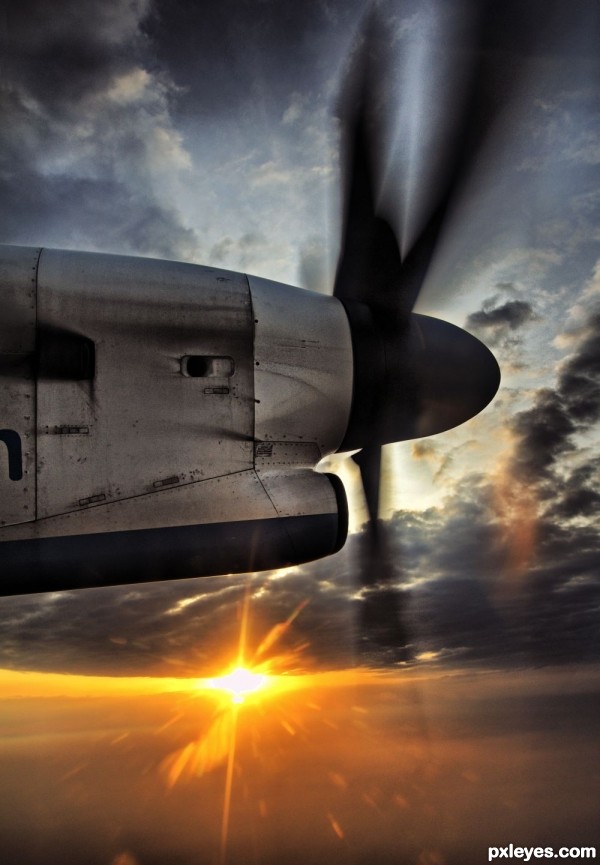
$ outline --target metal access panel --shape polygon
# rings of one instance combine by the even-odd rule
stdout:
[[[35,393],[34,366],[36,311],[36,274],[39,249],[13,247],[4,247],[0,263],[0,527],[35,520]]]
[[[189,264],[95,254],[43,250],[38,278],[38,338],[42,347],[38,377],[38,519],[89,511],[86,531],[96,531],[93,514],[115,504],[250,469],[253,464],[253,325],[248,284],[245,276]],[[131,524],[120,528],[143,528],[133,516]],[[202,520],[202,514],[189,513],[188,521]]]
[[[310,465],[315,464],[321,457],[336,450],[346,431],[352,399],[353,377],[352,341],[347,316],[340,302],[335,298],[291,287],[249,275],[255,321],[255,388],[257,400],[255,434],[258,441],[282,441],[315,442],[320,454]]]

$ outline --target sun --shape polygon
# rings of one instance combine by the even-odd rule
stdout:
[[[269,684],[270,677],[265,674],[256,672],[243,666],[237,666],[224,675],[203,681],[203,687],[224,691],[229,694],[233,703],[240,704],[244,702],[247,697],[254,694],[264,688]]]

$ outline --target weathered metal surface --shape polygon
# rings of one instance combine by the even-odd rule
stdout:
[[[35,388],[31,358],[21,355],[1,356],[0,384],[0,527],[35,519]]]
[[[190,483],[156,488],[144,495],[113,501],[90,502],[88,507],[40,520],[33,526],[14,526],[2,532],[1,539],[18,540],[34,536],[48,537],[95,532],[116,532],[131,529],[147,529],[224,521],[222,516],[225,512],[227,520],[259,519],[276,517],[276,510],[266,494],[254,471],[250,469],[246,471]]]
[[[0,256],[0,354],[26,354],[35,351],[36,309],[36,274],[40,249],[27,247],[3,246]]]
[[[0,258],[0,526],[35,520],[35,411],[34,353],[36,342],[36,275],[39,250],[29,248],[5,247]]]
[[[262,471],[259,475],[260,480],[279,517],[290,516],[300,516],[323,513],[336,513],[338,508],[335,493],[327,476],[308,469],[296,469],[292,471],[281,469],[274,469],[270,471]]]
[[[249,276],[255,323],[255,383],[256,411],[255,436],[257,440],[300,441],[317,443],[321,457],[336,450],[346,431],[352,397],[352,352],[350,328],[343,306],[334,298]]]
[[[104,502],[108,504],[153,493],[168,478],[185,485],[213,477],[244,471],[252,467],[253,408],[252,323],[248,284],[242,275],[186,264],[120,257],[44,250],[39,266],[38,323],[41,330],[68,330],[92,340],[95,346],[95,377],[87,382],[41,377],[38,383],[38,519],[42,519]],[[182,358],[192,356],[232,357],[236,368],[231,376],[191,377],[182,370]],[[87,430],[85,434],[63,435],[64,427]],[[202,521],[202,511],[188,519]],[[220,519],[227,518],[225,502]]]
[[[53,250],[10,249],[0,268],[0,297],[8,308],[0,348],[0,542],[18,574],[34,569],[27,585],[43,585],[43,573],[59,585],[62,561],[72,575],[98,572],[97,583],[141,579],[135,562],[152,562],[143,552],[144,541],[161,547],[161,578],[165,578],[173,537],[186,545],[177,573],[214,572],[214,568],[237,569],[259,553],[242,549],[250,535],[273,547],[260,549],[261,567],[277,566],[334,551],[345,534],[345,496],[330,479],[313,471],[320,458],[340,444],[347,424],[352,392],[352,355],[347,317],[337,300],[254,279],[252,297],[246,276],[188,264]],[[210,548],[206,526],[219,527],[221,537],[233,537],[231,551]],[[105,555],[93,536],[104,536],[124,545],[122,557]],[[85,549],[98,563],[76,560]],[[265,527],[283,520],[281,529]],[[229,523],[241,528],[228,533]]]

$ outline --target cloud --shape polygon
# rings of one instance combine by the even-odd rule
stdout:
[[[512,423],[513,430],[517,437],[512,470],[516,476],[535,481],[547,479],[558,458],[576,447],[574,434],[587,430],[591,425],[600,420],[600,314],[594,313],[590,317],[582,333],[578,347],[563,363],[560,368],[556,387],[540,389],[531,408],[517,414]]]
[[[497,294],[484,302],[481,310],[468,315],[465,324],[466,329],[480,336],[488,344],[493,347],[499,347],[508,352],[514,349],[521,342],[515,335],[517,331],[522,331],[529,322],[538,320],[531,303],[517,299],[499,303],[500,298]]]
[[[271,160],[256,167],[250,174],[250,184],[256,188],[276,186],[290,183],[292,176],[289,170],[273,160]]]
[[[483,330],[509,329],[514,331],[522,326],[534,317],[533,309],[529,303],[519,300],[505,302],[502,306],[491,308],[485,308],[478,312],[469,315],[467,321],[467,327]]]
[[[426,513],[417,519],[409,513],[397,513],[392,525],[403,553],[404,580],[408,580],[407,623],[420,652],[443,653],[461,665],[509,667],[543,663],[547,664],[598,659],[598,645],[594,638],[596,611],[600,596],[600,584],[597,573],[598,535],[588,522],[566,524],[557,511],[548,510],[535,521],[535,548],[524,572],[517,566],[521,561],[514,548],[520,541],[509,512],[499,510],[496,491],[486,478],[468,478],[442,511]]]
[[[0,97],[2,124],[0,136],[0,231],[4,242],[49,244],[184,258],[193,257],[199,243],[192,230],[184,225],[177,211],[177,191],[191,163],[169,113],[174,86],[157,68],[142,28],[150,3],[121,0],[108,4],[94,0],[78,3],[65,0],[49,9],[47,4],[28,0],[10,13],[5,36],[6,60]]]
[[[584,337],[576,353],[563,364],[560,371],[558,388],[565,401],[569,411],[576,423],[585,426],[594,422],[600,420],[600,311],[590,318]]]
[[[600,495],[596,490],[586,486],[581,486],[577,483],[574,484],[570,483],[562,491],[560,500],[549,510],[549,514],[559,519],[571,519],[579,517],[592,517],[600,512]]]
[[[306,98],[300,92],[294,92],[291,96],[289,104],[284,113],[282,119],[282,123],[285,125],[290,125],[294,124],[301,119],[306,106]]]
[[[551,389],[543,389],[538,392],[533,407],[518,414],[512,422],[512,427],[517,437],[517,442],[513,459],[513,474],[524,479],[539,481],[555,464],[559,456],[575,447],[571,437],[577,429],[559,392]]]
[[[326,245],[321,238],[312,235],[302,246],[300,250],[300,259],[298,269],[298,278],[300,286],[314,291],[329,292],[327,265],[327,252]]]

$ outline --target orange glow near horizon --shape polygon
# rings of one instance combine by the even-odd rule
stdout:
[[[239,612],[239,632],[237,647],[231,647],[229,663],[221,674],[191,678],[73,676],[48,673],[28,673],[0,670],[0,692],[4,697],[75,698],[86,700],[97,698],[133,698],[154,706],[153,713],[173,712],[171,718],[156,724],[157,733],[165,733],[170,745],[162,751],[154,769],[165,792],[189,782],[192,790],[200,783],[220,790],[220,826],[217,862],[226,865],[235,854],[231,847],[231,830],[239,818],[239,804],[253,783],[253,773],[247,770],[250,761],[257,761],[259,779],[275,763],[291,759],[285,755],[296,750],[314,723],[321,728],[319,737],[337,735],[338,723],[328,712],[328,700],[322,689],[337,691],[352,686],[383,681],[381,671],[357,668],[323,671],[307,670],[306,643],[290,638],[289,629],[308,602],[304,600],[295,607],[287,618],[266,629],[249,644],[250,582]],[[323,820],[334,838],[343,842],[348,823],[334,810],[325,810]],[[369,709],[352,703],[352,723],[357,731],[363,729]],[[129,738],[130,730],[116,727],[113,741],[116,747]],[[256,807],[261,815],[268,814],[264,790],[259,790]],[[327,776],[337,789],[346,782],[334,767]],[[173,701],[151,700],[165,694],[173,694]],[[78,772],[82,763],[69,770]],[[334,697],[330,707],[337,705]]]
[[[580,697],[597,694],[598,665],[510,670],[432,669],[425,664],[388,672],[356,668],[275,675],[262,660],[259,666],[246,661],[248,671],[270,676],[268,685],[248,694],[240,705],[227,690],[206,687],[207,679],[162,680],[139,677],[116,679],[0,671],[0,695],[7,680],[13,697],[4,694],[0,754],[4,796],[10,805],[3,825],[29,839],[34,816],[43,815],[34,840],[57,861],[65,843],[74,844],[77,861],[140,862],[148,860],[243,865],[250,860],[272,865],[303,853],[304,861],[346,865],[350,861],[388,861],[390,850],[398,851],[398,862],[453,862],[457,827],[480,850],[500,831],[540,837],[547,828],[548,809],[594,828],[594,798],[589,796],[589,756],[595,746],[595,700]],[[237,652],[230,646],[229,668],[223,664],[224,676],[236,668]],[[531,717],[543,717],[533,750]],[[559,709],[572,725],[565,731],[555,724]],[[20,701],[25,685],[38,696]],[[80,826],[92,826],[93,832],[77,834]]]
[[[138,698],[177,693],[190,697],[202,694],[218,697],[228,693],[208,684],[212,681],[219,681],[220,677],[112,676],[103,676],[35,671],[0,669],[0,699],[45,698]],[[330,689],[380,682],[384,676],[388,680],[415,680],[415,672],[403,669],[401,676],[396,672],[371,670],[366,668],[348,668],[272,675],[262,663],[259,668],[267,676],[268,684],[264,692],[265,697],[273,695],[277,692],[324,687]],[[421,671],[419,678],[424,677]]]

